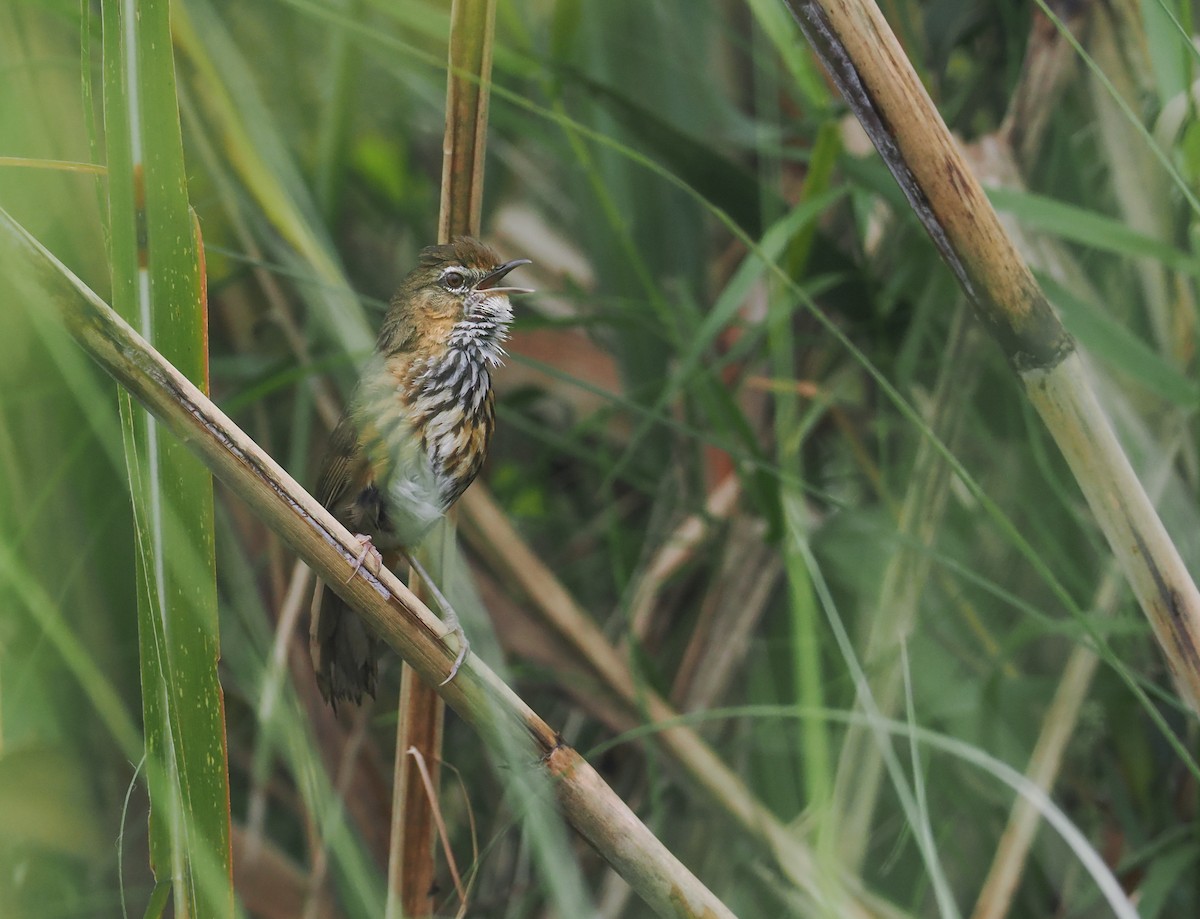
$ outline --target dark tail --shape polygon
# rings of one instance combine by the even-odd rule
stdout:
[[[318,579],[313,600],[310,624],[310,652],[319,688],[326,701],[336,709],[338,702],[345,700],[360,704],[364,694],[375,697],[380,641],[370,634],[360,617],[332,590]]]

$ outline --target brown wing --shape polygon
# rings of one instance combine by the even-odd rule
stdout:
[[[358,443],[357,431],[351,415],[347,412],[342,417],[331,436],[329,448],[324,459],[315,494],[324,507],[334,510],[339,502],[362,476],[365,459]]]
[[[346,700],[358,703],[364,694],[374,695],[379,643],[366,629],[363,623],[335,591],[317,581],[311,612],[310,633],[310,652],[319,687],[325,699],[336,708],[338,701]],[[368,464],[351,415],[347,412],[334,430],[317,484],[315,497],[345,524],[353,528],[350,520],[345,519],[347,505],[355,499],[369,478]]]

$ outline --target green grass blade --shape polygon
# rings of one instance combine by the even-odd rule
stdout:
[[[1035,194],[1007,189],[993,188],[988,190],[988,197],[997,209],[1011,214],[1030,228],[1104,252],[1127,257],[1147,257],[1161,262],[1165,267],[1195,276],[1200,275],[1200,261],[1195,255],[1141,233],[1123,222],[1093,211]]]
[[[223,700],[217,674],[218,642],[211,477],[201,464],[146,413],[136,410],[126,393],[120,402],[137,540],[138,615],[143,704],[152,806],[150,852],[160,887],[170,877],[176,916],[224,916],[233,913],[228,787]],[[109,175],[109,206],[113,300],[119,310],[191,379],[207,387],[207,323],[193,216],[188,205],[167,3],[130,1],[103,5],[103,90]]]
[[[1082,299],[1048,275],[1039,275],[1039,279],[1061,314],[1065,325],[1088,351],[1109,366],[1121,371],[1153,392],[1178,406],[1194,408],[1200,403],[1200,388],[1121,323],[1097,308],[1095,304]]]
[[[207,3],[195,2],[177,8],[173,23],[174,38],[193,71],[189,83],[194,85],[208,130],[224,150],[231,167],[300,264],[324,286],[307,292],[315,316],[322,322],[329,338],[349,354],[368,354],[375,341],[364,314],[347,281],[334,248],[318,216],[318,210],[285,146],[268,105],[255,93],[252,73],[214,10]]]

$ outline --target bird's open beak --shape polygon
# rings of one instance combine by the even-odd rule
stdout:
[[[516,268],[531,263],[530,259],[516,259],[503,264],[482,278],[476,285],[476,290],[489,290],[502,291],[508,293],[531,293],[530,289],[507,287],[500,288],[496,286],[507,274]]]

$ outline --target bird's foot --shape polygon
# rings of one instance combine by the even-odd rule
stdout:
[[[374,568],[368,566],[367,570],[373,574],[378,575],[383,565],[383,559],[381,553],[374,547],[371,535],[356,534],[356,538],[361,542],[362,550],[358,556],[350,574],[343,583],[348,584],[363,568],[369,558]]]
[[[455,611],[429,574],[410,552],[405,554],[409,562],[433,596],[443,620],[450,628],[452,633],[456,635],[458,640],[458,650],[449,674],[439,685],[443,686],[451,682],[458,673],[470,650],[470,645]]]
[[[470,649],[470,644],[461,625],[454,616],[452,632],[457,636],[459,649],[449,674],[439,685],[443,686],[451,682],[456,676]],[[448,625],[451,617],[447,617]]]

